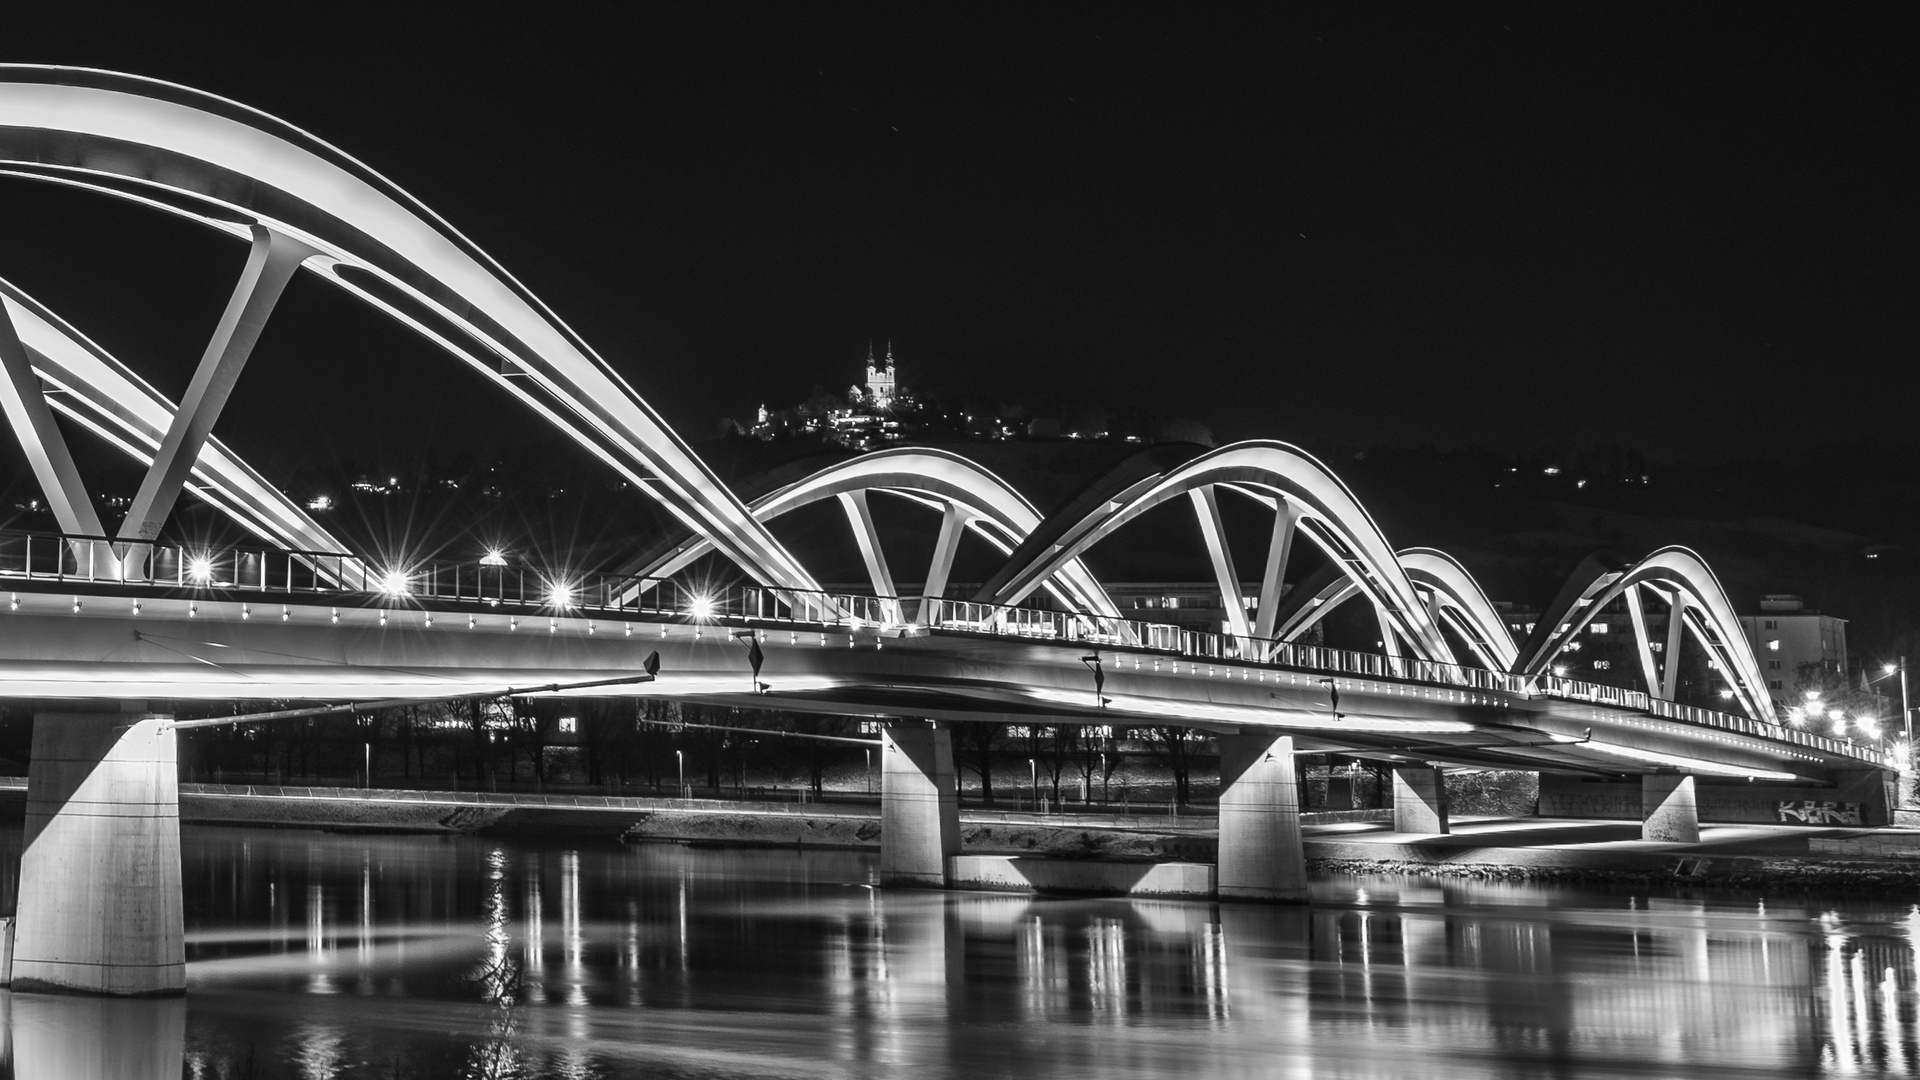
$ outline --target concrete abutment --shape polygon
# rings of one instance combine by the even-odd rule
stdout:
[[[947,884],[947,859],[960,853],[957,776],[954,761],[950,728],[923,722],[889,723],[882,728],[881,781],[882,800],[880,878],[883,885],[941,888]]]
[[[34,723],[11,977],[13,990],[129,996],[179,995],[185,987],[176,736],[168,717],[139,713],[41,712]]]
[[[1642,812],[1642,840],[1694,844],[1700,842],[1699,818],[1694,776],[1663,773],[1641,776]]]
[[[1221,775],[1216,890],[1220,900],[1300,902],[1307,900],[1307,882],[1300,822],[1300,800],[1292,737],[1260,732],[1218,736]]]
[[[1442,836],[1449,833],[1449,812],[1444,774],[1440,768],[1432,766],[1419,766],[1393,769],[1393,798],[1394,832]]]

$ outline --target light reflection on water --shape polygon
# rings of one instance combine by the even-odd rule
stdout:
[[[875,891],[866,854],[549,844],[456,837],[366,837],[192,827],[183,830],[190,990],[184,1004],[2,995],[16,1076],[370,1077],[895,1076],[1047,1075],[1113,1078],[1176,1075],[1343,1077],[1880,1075],[1905,1073],[1916,1064],[1915,943],[1920,911],[1910,904],[1734,894],[1617,892],[1493,884],[1440,885],[1389,878],[1319,880],[1306,908]]]

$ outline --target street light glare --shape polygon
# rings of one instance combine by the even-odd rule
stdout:
[[[573,588],[568,584],[563,582],[552,585],[548,594],[548,601],[551,606],[558,608],[564,608],[572,605],[574,593]]]
[[[500,548],[489,548],[479,561],[480,565],[487,566],[503,567],[507,565],[505,554]]]
[[[696,619],[707,619],[713,616],[714,610],[714,600],[709,596],[702,594],[692,597],[689,608],[689,614]]]
[[[396,570],[388,573],[381,580],[380,591],[387,596],[394,597],[405,596],[410,590],[408,576],[405,571]]]
[[[210,559],[204,556],[196,556],[191,559],[187,572],[194,582],[204,584],[210,581],[212,574],[212,565]]]

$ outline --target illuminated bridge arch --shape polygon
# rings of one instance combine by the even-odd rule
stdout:
[[[0,173],[104,193],[169,212],[250,242],[249,261],[185,399],[171,419],[120,538],[151,540],[168,515],[285,283],[301,268],[318,274],[415,329],[475,368],[649,494],[761,584],[800,589],[816,588],[811,577],[613,369],[536,297],[470,241],[383,176],[304,131],[236,102],[157,80],[81,68],[0,65]]]
[[[1065,528],[1054,528],[1057,539],[1044,550],[1029,553],[1025,562],[996,577],[983,601],[1015,604],[1097,543],[1152,508],[1184,494],[1192,500],[1221,591],[1233,634],[1244,639],[1274,641],[1285,572],[1296,532],[1302,532],[1326,553],[1352,588],[1368,597],[1381,621],[1383,643],[1390,655],[1398,655],[1403,641],[1418,658],[1451,664],[1454,659],[1436,620],[1371,517],[1341,481],[1321,463],[1297,447],[1274,441],[1247,441],[1212,450],[1133,486],[1127,493],[1087,510]],[[1274,511],[1274,523],[1254,619],[1250,621],[1220,519],[1216,489],[1223,486],[1252,498]]]
[[[993,472],[960,455],[938,449],[901,447],[882,450],[837,463],[754,501],[750,512],[763,524],[794,510],[830,498],[838,498],[846,513],[877,596],[898,598],[899,593],[882,550],[867,500],[869,492],[881,491],[919,502],[942,512],[942,522],[922,591],[924,598],[938,599],[944,594],[962,532],[971,529],[1006,556],[1040,524],[1041,516],[1027,499]],[[1118,618],[1113,602],[1078,559],[1065,563],[1055,579],[1045,584],[1069,611]],[[638,576],[653,579],[670,577],[714,549],[710,540],[697,536],[637,569]]]
[[[12,283],[0,278],[0,364],[7,376],[0,380],[0,405],[18,438],[63,533],[91,536],[105,536],[98,512],[51,420],[54,412],[65,416],[136,460],[151,466],[176,411],[174,404],[108,352]],[[204,501],[262,539],[277,546],[307,552],[349,556],[349,550],[288,497],[211,436],[194,458],[188,484]]]
[[[1512,670],[1527,675],[1543,674],[1566,645],[1613,600],[1624,596],[1633,631],[1638,662],[1650,695],[1672,701],[1677,690],[1683,626],[1702,647],[1732,695],[1752,718],[1771,722],[1776,718],[1760,668],[1738,617],[1711,568],[1694,551],[1671,545],[1632,563],[1606,552],[1584,560],[1537,623]],[[1670,614],[1661,663],[1655,664],[1642,597],[1647,594],[1668,603]]]
[[[1395,556],[1408,579],[1425,602],[1436,622],[1454,629],[1480,664],[1492,671],[1510,671],[1519,653],[1501,617],[1471,575],[1450,555],[1431,548],[1407,548]],[[1336,565],[1327,566],[1289,590],[1276,610],[1272,637],[1281,643],[1295,640],[1343,603],[1360,594],[1360,587]]]

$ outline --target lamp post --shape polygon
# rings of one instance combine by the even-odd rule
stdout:
[[[685,797],[684,766],[684,757],[682,749],[675,749],[678,773],[678,797]]]
[[[1911,716],[1908,695],[1907,661],[1904,655],[1898,660],[1900,677],[1902,710],[1902,729],[1905,735],[1909,748],[1913,745]]]
[[[1037,766],[1036,759],[1030,758],[1030,790],[1035,811],[1039,809],[1039,800],[1037,782]]]

